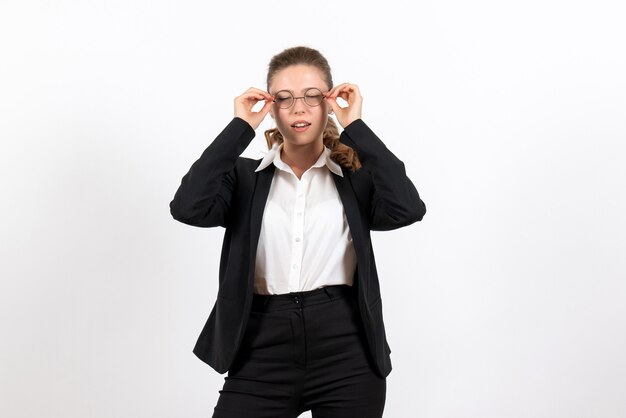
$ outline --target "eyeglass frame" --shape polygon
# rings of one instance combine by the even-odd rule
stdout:
[[[306,94],[311,90],[316,90],[320,92],[323,98],[327,98],[324,92],[318,88],[314,87],[310,87],[305,90],[303,96],[297,97],[289,90],[280,90],[276,92],[276,93],[272,95],[274,98],[273,102],[281,109],[288,109],[294,106],[297,100],[298,99],[302,99],[305,104],[310,107],[315,107],[319,106],[323,103],[323,99],[318,105],[310,105],[306,100]],[[276,101],[276,95],[282,92],[286,92],[289,93],[293,100],[292,104],[287,107],[280,107]]]

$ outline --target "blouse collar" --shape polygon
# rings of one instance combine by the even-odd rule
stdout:
[[[277,144],[275,143],[271,149],[267,153],[261,161],[255,172],[261,171],[271,164],[273,163],[276,167],[284,171],[292,171],[290,167],[281,160],[280,156],[283,145],[283,143]],[[316,162],[311,167],[320,167],[327,166],[330,171],[338,176],[343,177],[343,174],[340,166],[330,158],[331,150],[324,145],[324,150]]]

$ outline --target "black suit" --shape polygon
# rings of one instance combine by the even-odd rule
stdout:
[[[256,252],[265,204],[274,172],[274,164],[255,173],[260,161],[239,157],[256,134],[250,125],[242,119],[234,118],[193,165],[183,178],[170,207],[172,216],[179,221],[193,226],[206,227],[222,226],[226,228],[221,257],[219,275],[219,289],[215,305],[193,350],[196,355],[220,373],[227,372],[236,355],[247,324],[252,302]],[[357,266],[354,285],[357,289],[359,308],[372,358],[381,377],[387,376],[391,370],[390,353],[385,334],[379,285],[369,230],[391,230],[421,220],[426,210],[415,187],[406,175],[403,163],[390,152],[360,118],[347,126],[341,134],[341,141],[356,150],[363,165],[362,169],[352,172],[343,168],[344,177],[333,175],[345,212],[350,229],[356,254]]]

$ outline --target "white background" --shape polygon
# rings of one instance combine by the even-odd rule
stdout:
[[[357,1],[271,2],[146,1],[3,1],[0,6],[0,183],[2,200],[0,224],[0,416],[14,418],[209,417],[224,379],[190,352],[215,300],[222,230],[192,228],[171,219],[168,206],[183,174],[232,117],[232,99],[251,86],[263,88],[269,58],[287,47],[303,44],[319,49],[330,60],[336,83],[347,81],[359,84],[364,97],[364,119],[405,164],[429,210],[423,221],[401,230],[373,234],[394,368],[389,378],[385,417],[466,418],[614,418],[626,416],[626,171],[624,167],[626,131],[626,15],[620,1],[451,1],[362,3]],[[247,152],[258,155],[265,123]]]

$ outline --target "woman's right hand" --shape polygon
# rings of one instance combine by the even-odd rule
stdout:
[[[271,108],[274,100],[274,97],[267,92],[257,88],[251,87],[241,95],[235,98],[234,103],[234,109],[235,117],[238,117],[246,121],[255,131],[264,119]],[[263,106],[257,113],[251,109],[260,101],[265,101]]]

